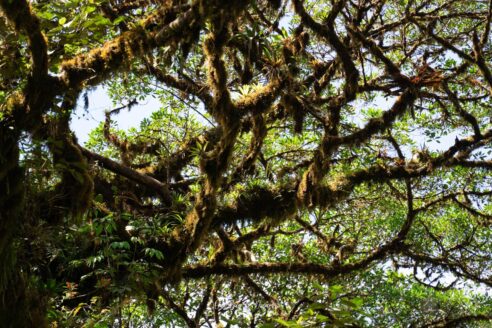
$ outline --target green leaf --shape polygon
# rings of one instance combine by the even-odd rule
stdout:
[[[89,14],[93,12],[97,9],[95,6],[87,6],[86,8],[85,6],[84,12],[87,14]]]
[[[260,328],[274,328],[277,326],[273,323],[262,323],[264,324],[260,324],[259,327]]]
[[[156,249],[150,248],[145,248],[144,251],[145,255],[151,258],[155,258],[158,260],[163,260],[164,258],[164,256],[162,252]]]
[[[116,249],[124,249],[129,250],[130,248],[130,244],[128,242],[124,241],[120,242],[112,242],[110,245],[111,248]]]

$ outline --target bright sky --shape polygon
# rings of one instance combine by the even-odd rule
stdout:
[[[105,120],[105,112],[121,105],[119,104],[114,105],[103,87],[99,87],[89,94],[89,104],[88,111],[84,111],[83,106],[83,101],[79,101],[76,112],[71,121],[71,128],[75,133],[80,144],[83,145],[88,139],[89,133]],[[149,117],[151,113],[161,107],[159,100],[148,96],[146,100],[133,107],[131,111],[124,109],[117,115],[112,115],[112,120],[116,121],[119,128],[123,129],[127,129],[131,127],[137,127],[145,117]]]
[[[89,93],[89,104],[88,111],[83,110],[83,101],[79,101],[76,112],[71,121],[71,128],[75,133],[80,144],[83,145],[87,142],[89,133],[105,120],[104,112],[113,109],[123,104],[113,104],[104,87],[100,86]],[[113,115],[112,118],[117,124],[113,126],[125,130],[132,127],[138,127],[141,121],[145,118],[150,116],[152,112],[158,110],[162,105],[159,100],[149,96],[146,100],[133,107],[130,111],[124,109],[117,115]],[[412,134],[418,147],[424,146],[431,150],[436,150],[443,151],[450,147],[454,142],[456,137],[464,137],[454,130],[450,135],[434,140],[425,140],[424,136],[415,130]],[[385,99],[379,96],[373,105],[384,110],[388,109],[394,104],[394,99]],[[411,149],[404,149],[406,155],[411,157]],[[361,127],[365,123],[361,122]],[[355,105],[361,105],[356,102]]]

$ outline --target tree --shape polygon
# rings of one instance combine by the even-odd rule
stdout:
[[[179,326],[301,327],[305,326],[392,327],[487,327],[492,319],[492,257],[491,114],[492,73],[490,67],[492,5],[491,1],[415,0],[304,0],[208,0],[64,0],[0,0],[1,15],[0,162],[0,319],[11,327],[72,326],[102,327]],[[78,107],[89,111],[91,91],[104,85],[115,104],[84,146],[79,143],[69,125]],[[158,98],[162,105],[147,119],[134,112],[141,126],[125,131],[115,126],[115,116],[150,97]]]

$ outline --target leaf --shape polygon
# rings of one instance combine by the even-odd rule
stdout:
[[[130,249],[130,245],[127,241],[124,241],[120,242],[114,242],[110,244],[110,247],[114,249],[124,249],[128,250]]]
[[[292,327],[294,328],[303,327],[296,322],[294,321],[286,321],[282,319],[278,318],[280,319],[275,319],[275,321],[276,321],[282,325],[286,327]]]
[[[125,21],[125,17],[124,16],[120,16],[118,17],[113,21],[113,25],[117,25],[124,21]]]
[[[163,260],[164,258],[164,256],[162,252],[156,249],[150,248],[145,248],[144,252],[146,256],[148,256],[152,258],[155,258],[159,260]]]
[[[264,323],[260,325],[259,328],[275,328],[276,326],[275,324],[271,323]]]
[[[85,14],[89,14],[93,12],[97,9],[95,6],[86,6],[84,10]]]
[[[73,310],[71,315],[74,317],[78,314],[78,312],[84,307],[88,305],[85,303],[79,303],[75,309]]]

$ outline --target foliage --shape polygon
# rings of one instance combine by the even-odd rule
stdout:
[[[18,327],[488,327],[492,318],[492,261],[491,110],[492,74],[490,69],[492,5],[491,1],[409,0],[289,0],[165,0],[76,0],[54,1],[0,0],[0,252],[0,321]],[[84,146],[79,144],[68,123],[78,110],[90,111],[91,90],[105,87],[114,104]],[[127,131],[117,128],[117,115],[129,109],[140,125]],[[133,108],[152,97],[161,101],[150,117],[143,117]]]

